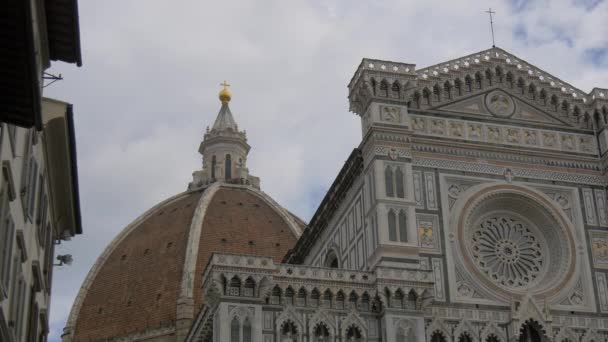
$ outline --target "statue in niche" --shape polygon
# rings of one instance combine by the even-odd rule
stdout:
[[[398,122],[399,120],[399,108],[395,107],[382,107],[382,119],[383,121],[392,122]]]
[[[536,145],[537,143],[537,133],[534,131],[526,131],[528,130],[524,131],[524,139],[526,144],[531,145]]]
[[[500,139],[500,129],[497,127],[488,127],[488,139],[491,141],[499,141]]]
[[[481,137],[481,125],[476,124],[472,124],[470,125],[469,126],[469,137],[472,138],[477,138],[477,139]]]
[[[592,147],[591,138],[589,137],[580,137],[579,143],[580,143],[581,150],[584,152],[592,152]]]
[[[507,138],[508,142],[514,143],[518,143],[520,138],[519,131],[516,129],[508,129],[507,132]]]
[[[424,131],[425,129],[425,123],[424,119],[420,118],[415,118],[414,120],[413,127],[415,131]]]
[[[451,134],[454,136],[458,137],[462,137],[464,132],[463,131],[463,124],[461,123],[452,123],[450,124],[451,128]]]
[[[566,136],[562,136],[562,147],[565,149],[571,150],[574,149],[574,141],[573,137],[569,135],[564,135]]]
[[[431,133],[443,135],[445,134],[445,122],[442,120],[432,120],[431,123]]]
[[[555,134],[551,133],[543,133],[543,143],[545,146],[552,147],[555,145]]]

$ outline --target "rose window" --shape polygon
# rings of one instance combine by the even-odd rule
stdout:
[[[485,291],[506,301],[510,300],[513,294],[522,294],[526,293],[543,296],[554,296],[569,284],[575,275],[575,245],[568,219],[551,200],[526,189],[509,184],[489,184],[475,185],[461,193],[453,208],[455,217],[450,221],[457,224],[456,246],[455,254],[465,277],[469,278],[479,288],[475,291]]]
[[[503,216],[501,217],[493,216],[485,219],[478,223],[472,231],[471,252],[476,265],[491,279],[498,284],[511,288],[524,287],[535,281],[538,277],[543,267],[543,251],[540,241],[525,223],[516,218]]]

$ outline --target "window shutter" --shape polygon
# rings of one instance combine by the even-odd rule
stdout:
[[[34,214],[37,185],[38,166],[35,160],[32,157],[32,165],[29,183],[27,189],[27,211],[28,217],[33,223],[34,219]]]

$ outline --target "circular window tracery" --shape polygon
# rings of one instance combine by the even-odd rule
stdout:
[[[471,280],[476,281],[482,290],[487,291],[498,298],[508,300],[514,294],[529,293],[535,295],[554,296],[571,283],[576,263],[575,245],[570,224],[566,217],[558,212],[559,208],[548,199],[528,189],[508,184],[482,184],[470,188],[462,194],[453,208],[454,218],[457,225],[455,237],[456,256]]]
[[[541,245],[541,241],[525,223],[517,218],[505,215],[487,217],[473,227],[471,245],[472,255],[478,267],[491,279],[495,282],[506,287],[515,288],[528,286],[538,278],[543,267],[544,259],[543,247]]]

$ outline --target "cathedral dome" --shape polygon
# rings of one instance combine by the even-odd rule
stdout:
[[[216,183],[206,188],[182,193],[160,203],[138,218],[124,229],[105,250],[89,273],[74,304],[65,333],[71,335],[73,341],[94,341],[123,337],[176,335],[180,321],[188,312],[196,314],[204,302],[200,286],[206,265],[213,252],[224,252],[242,254],[272,256],[278,262],[295,243],[304,225],[302,221],[281,207],[266,194],[251,186]]]
[[[76,299],[64,330],[63,341],[135,340],[182,341],[204,302],[202,290],[203,274],[213,252],[268,256],[279,262],[295,244],[305,226],[304,222],[279,205],[259,188],[260,180],[249,173],[246,163],[249,150],[245,132],[240,132],[228,105],[230,93],[225,82],[221,95],[222,105],[212,129],[205,134],[199,150],[203,157],[202,169],[194,172],[187,191],[165,200],[149,210],[130,224],[115,238],[98,259],[85,280]]]

